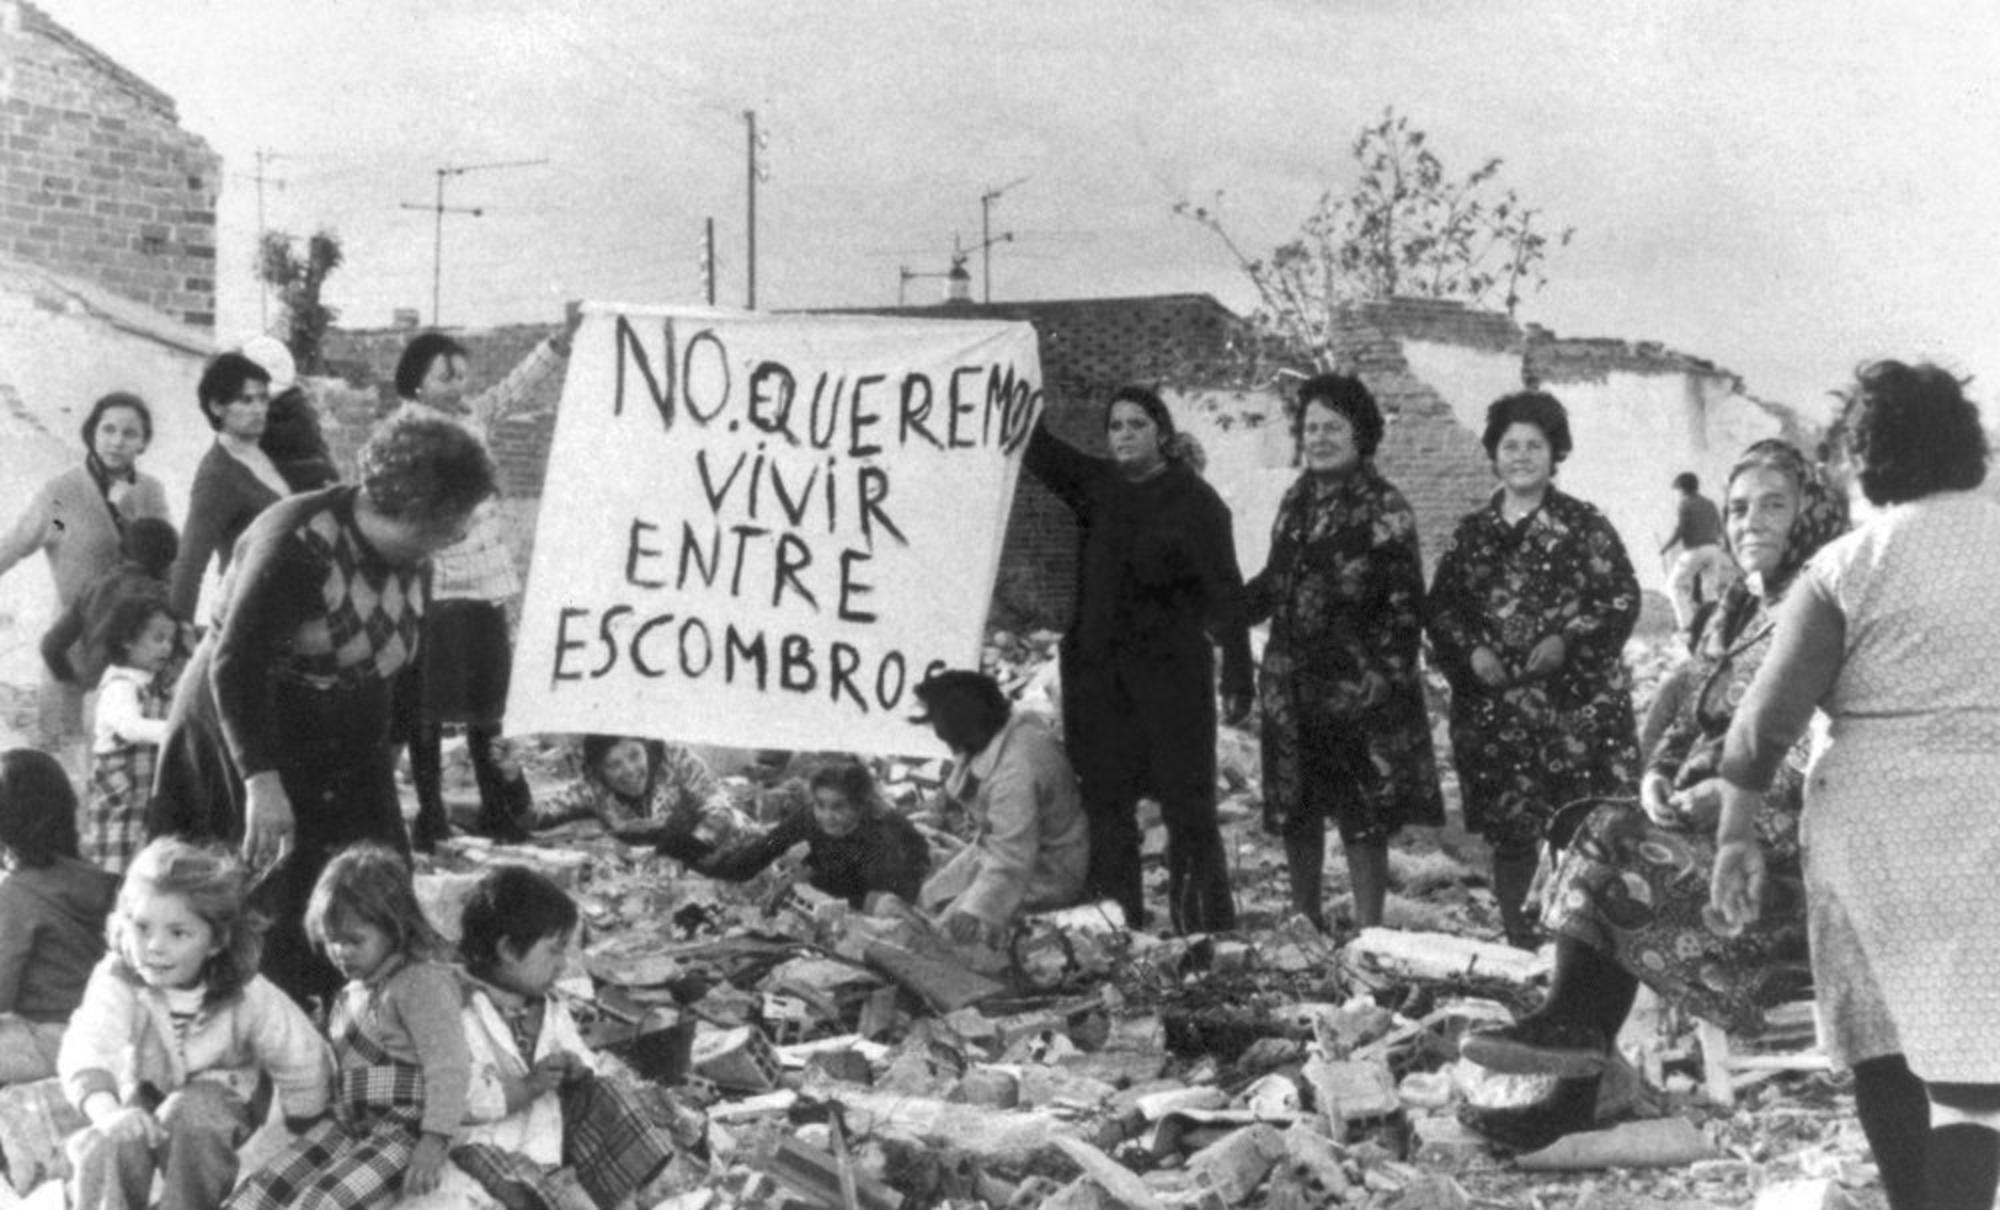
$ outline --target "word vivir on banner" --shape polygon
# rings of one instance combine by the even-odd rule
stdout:
[[[845,750],[889,754],[931,751],[936,741],[912,723],[914,685],[938,667],[975,667],[1021,454],[1044,403],[1035,335],[1028,324],[589,305],[574,341],[541,502],[507,712],[510,730],[634,734],[732,746]]]

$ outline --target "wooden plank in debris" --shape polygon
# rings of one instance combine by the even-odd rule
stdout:
[[[903,1199],[894,1189],[838,1161],[835,1156],[805,1145],[795,1138],[779,1136],[753,1158],[752,1165],[773,1177],[786,1187],[808,1199],[811,1204],[829,1207],[852,1206],[859,1210],[897,1210]]]
[[[941,1015],[1003,994],[1008,990],[1003,984],[949,962],[879,942],[868,945],[865,951],[866,961],[900,985],[915,993]]]
[[[1548,962],[1538,955],[1506,946],[1445,933],[1404,931],[1384,928],[1367,928],[1342,950],[1343,959],[1363,969],[1381,971],[1403,979],[1439,981],[1477,978],[1500,981],[1519,986],[1548,971]]]

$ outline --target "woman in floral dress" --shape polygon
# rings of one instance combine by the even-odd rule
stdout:
[[[1640,610],[1637,580],[1620,539],[1601,511],[1553,487],[1556,470],[1572,449],[1566,411],[1554,396],[1532,390],[1503,397],[1489,407],[1483,442],[1502,485],[1488,504],[1463,518],[1438,566],[1432,589],[1430,628],[1437,663],[1452,688],[1451,731],[1467,829],[1484,834],[1493,851],[1493,886],[1510,943],[1533,945],[1537,934],[1525,904],[1545,829],[1559,807],[1582,798],[1632,793],[1639,764],[1628,676],[1620,657]]]
[[[1269,616],[1272,626],[1259,673],[1265,826],[1285,841],[1293,908],[1323,928],[1322,877],[1327,822],[1338,826],[1354,895],[1354,922],[1359,928],[1381,924],[1388,875],[1387,842],[1404,824],[1441,825],[1443,810],[1420,672],[1424,590],[1414,513],[1400,492],[1377,472],[1372,460],[1385,428],[1381,412],[1366,386],[1357,378],[1324,374],[1303,384],[1293,426],[1303,471],[1279,505],[1267,568],[1246,587],[1252,622]]]
[[[1792,445],[1769,439],[1751,445],[1730,473],[1725,499],[1727,542],[1747,575],[1728,589],[1699,632],[1689,670],[1690,696],[1651,754],[1638,798],[1573,804],[1583,820],[1560,858],[1546,898],[1544,921],[1558,938],[1551,992],[1539,1009],[1510,1026],[1467,1036],[1463,1055],[1495,1070],[1566,1075],[1588,1084],[1527,1110],[1479,1111],[1470,1124],[1503,1141],[1528,1147],[1589,1123],[1599,1073],[1642,981],[1695,1016],[1738,1030],[1757,1027],[1765,1006],[1796,996],[1806,984],[1806,920],[1798,828],[1809,743],[1797,744],[1758,811],[1757,832],[1772,873],[1772,906],[1757,925],[1741,930],[1714,927],[1707,909],[1721,791],[1717,765],[1735,709],[1772,646],[1774,609],[1809,557],[1847,529],[1847,504]]]

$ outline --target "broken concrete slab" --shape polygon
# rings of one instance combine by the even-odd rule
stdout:
[[[1367,928],[1340,951],[1342,964],[1358,972],[1388,977],[1397,981],[1443,981],[1476,978],[1497,980],[1522,987],[1548,972],[1550,964],[1546,957],[1507,946],[1446,933],[1401,931],[1383,928]]]
[[[1051,1140],[1057,1149],[1081,1169],[1085,1179],[1098,1185],[1124,1210],[1163,1210],[1160,1199],[1137,1174],[1121,1165],[1096,1147],[1073,1137],[1055,1136]]]
[[[1451,1114],[1432,1114],[1418,1117],[1412,1120],[1412,1158],[1420,1164],[1450,1169],[1455,1169],[1488,1155],[1492,1146],[1485,1137],[1465,1126]]]
[[[1313,1205],[1324,1205],[1326,1201],[1339,1199],[1346,1193],[1351,1183],[1347,1171],[1346,1152],[1338,1143],[1304,1122],[1299,1122],[1284,1130],[1285,1165],[1300,1188],[1321,1198]]]
[[[1343,1134],[1349,1124],[1378,1120],[1400,1112],[1402,1103],[1397,1094],[1395,1079],[1384,1064],[1360,1060],[1327,1060],[1315,1056],[1307,1060],[1301,1074],[1313,1092],[1315,1107],[1326,1122],[1328,1133],[1337,1137]]]
[[[882,972],[899,985],[917,996],[942,1015],[1002,995],[1007,989],[1000,982],[943,959],[922,954],[883,942],[866,945],[863,954],[868,965]]]
[[[975,1067],[964,1075],[947,1096],[951,1101],[1000,1109],[1012,1109],[1023,1102],[1023,1089],[1020,1081],[1013,1072],[987,1067]],[[1039,1100],[1028,1103],[1040,1104]]]
[[[1681,1165],[1714,1156],[1716,1151],[1706,1136],[1688,1120],[1679,1116],[1620,1124],[1607,1129],[1571,1134],[1538,1151],[1517,1156],[1518,1167],[1532,1172],[1617,1167],[1661,1167]]]
[[[1215,1190],[1228,1205],[1238,1205],[1247,1201],[1286,1153],[1285,1133],[1272,1125],[1261,1123],[1236,1130],[1191,1156],[1184,1169],[1196,1180]]]
[[[1753,1210],[1859,1210],[1865,1203],[1838,1182],[1830,1179],[1820,1178],[1781,1181],[1766,1186],[1759,1191]]]
[[[842,1090],[835,1099],[847,1112],[849,1124],[857,1135],[899,1136],[955,1148],[968,1154],[983,1168],[1002,1176],[1019,1177],[1036,1170],[1036,1159],[1050,1152],[1062,1138],[1076,1138],[1083,1128],[1045,1110],[1028,1109],[1000,1112],[977,1106],[955,1104],[933,1097],[903,1095],[879,1090]]]

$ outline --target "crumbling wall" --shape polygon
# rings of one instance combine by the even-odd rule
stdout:
[[[0,145],[7,155],[0,179],[0,251],[88,280],[198,328],[213,328],[216,291],[216,202],[221,186],[222,159],[204,140],[180,128],[173,99],[124,68],[24,0],[0,0]]]

